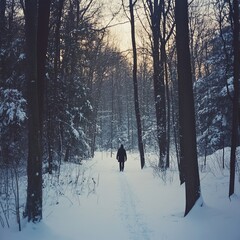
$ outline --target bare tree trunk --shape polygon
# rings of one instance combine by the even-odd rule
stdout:
[[[184,0],[180,1],[176,0],[175,2],[176,6],[176,34],[177,56],[178,64],[177,68],[178,72],[179,103],[180,138],[181,148],[182,155],[181,166],[183,169],[185,180],[186,200],[185,217],[195,204],[200,196],[200,185],[197,156],[196,137],[194,103],[192,82],[191,63],[190,59],[189,42],[188,17],[188,1]]]
[[[236,153],[236,151],[238,136],[238,112],[239,106],[238,108],[239,88],[239,72],[240,62],[239,46],[240,48],[239,41],[239,33],[240,29],[239,24],[239,1],[237,0],[233,0],[233,23],[234,27],[233,32],[233,37],[234,59],[234,89],[233,106],[232,127],[231,145],[230,166],[230,174],[229,193],[229,197],[234,193],[235,177]]]
[[[166,84],[166,91],[167,109],[167,125],[166,142],[166,165],[165,163],[166,168],[169,168],[170,166],[170,112],[171,114],[170,105],[170,98],[169,83],[167,67],[167,63],[165,60],[164,64]]]
[[[157,127],[157,138],[159,150],[159,166],[162,170],[165,166],[167,145],[166,134],[166,104],[165,96],[164,73],[164,67],[165,51],[164,53],[165,48],[164,44],[166,43],[166,39],[164,39],[163,35],[165,36],[166,33],[161,33],[160,25],[161,19],[163,17],[164,1],[160,0],[147,0],[146,2],[149,10],[150,24],[151,29],[152,33],[152,47],[153,69],[154,96],[155,98],[155,107]],[[162,40],[161,43],[161,50],[160,47],[160,40]]]
[[[48,171],[51,175],[52,171],[53,165],[53,156],[54,140],[55,135],[59,146],[57,151],[58,153],[58,167],[59,167],[58,171],[60,171],[60,167],[62,156],[62,126],[60,122],[58,127],[54,129],[53,127],[57,120],[55,115],[54,114],[54,106],[57,100],[56,97],[59,93],[59,83],[58,76],[59,78],[60,60],[60,33],[61,21],[63,9],[64,0],[59,0],[56,4],[56,22],[54,34],[54,64],[53,62],[54,77],[53,82],[55,94],[53,94],[53,90],[51,86],[51,84],[49,84],[48,89],[49,97],[51,94],[52,98],[47,97],[48,119],[47,127],[48,126],[47,130],[47,134],[48,138],[47,137],[48,145]]]
[[[154,26],[153,31],[153,69],[154,73],[153,76],[154,86],[155,106],[157,125],[157,136],[159,148],[159,166],[162,170],[164,168],[164,164],[166,155],[166,116],[165,95],[164,81],[163,72],[163,65],[161,61],[160,62],[159,49],[159,31],[158,26],[156,27],[156,23],[153,23]]]
[[[45,82],[45,73],[46,55],[47,51],[48,43],[49,28],[48,28],[50,12],[50,6],[51,0],[41,0],[38,4],[38,13],[37,34],[37,75],[38,73],[37,80],[38,87],[37,85],[38,91],[38,100],[39,108],[40,140],[40,144],[42,144],[43,127],[44,109],[44,102],[46,85]],[[49,173],[51,173],[53,164],[52,161],[52,148],[53,148],[50,143],[49,149],[49,153],[50,153],[48,161],[49,161]],[[42,151],[42,146],[40,146],[41,148],[41,153]]]
[[[25,216],[29,217],[27,221],[38,222],[42,219],[42,148],[41,144],[42,140],[43,123],[44,93],[45,86],[44,84],[45,66],[48,38],[48,28],[50,9],[50,0],[42,0],[38,2],[37,0],[25,0],[26,12],[26,47],[28,66],[27,64],[28,94],[28,125],[29,129],[28,138],[28,148],[29,146],[27,171],[28,179],[27,196],[26,211]]]
[[[111,101],[112,101],[111,104],[111,137],[110,141],[111,147],[111,158],[113,154],[113,129],[114,113],[114,89],[113,74],[111,77],[112,90]]]
[[[134,12],[134,5],[136,2],[136,0],[133,4],[132,0],[129,0],[130,13],[131,29],[132,44],[133,54],[133,79],[134,91],[134,95],[135,111],[137,124],[138,136],[138,146],[140,154],[141,169],[142,168],[143,168],[145,164],[144,151],[142,137],[142,130],[141,121],[139,104],[138,93],[137,71],[137,54],[135,36],[135,31]]]
[[[41,138],[42,136],[43,119],[44,99],[44,95],[46,86],[45,85],[45,69],[46,57],[48,42],[49,27],[47,26],[49,25],[50,7],[51,0],[42,0],[38,1],[38,12],[37,33],[37,71],[38,77],[37,75],[38,92],[39,116],[40,124],[40,128]]]
[[[28,221],[39,222],[42,218],[42,159],[40,143],[40,129],[38,93],[38,83],[37,79],[38,75],[37,68],[37,25],[38,7],[37,9],[38,1],[36,0],[26,0],[25,4],[26,8],[26,43],[27,59],[28,63],[27,65],[28,73],[27,71],[28,87],[28,144],[28,157],[27,174],[28,178],[27,195],[26,211],[25,213],[28,218]]]
[[[0,48],[1,50],[3,39],[3,38],[5,30],[5,16],[6,4],[6,0],[0,0]]]
[[[3,45],[3,41],[4,42],[3,38],[5,35],[5,16],[6,4],[6,0],[0,0],[0,52]],[[4,58],[1,53],[0,60],[0,85],[3,86],[4,80],[3,82],[4,76]]]
[[[54,48],[54,69],[55,81],[57,81],[59,68],[60,58],[60,33],[61,21],[63,8],[64,0],[59,0],[57,4],[57,15],[56,17],[57,19],[55,28],[54,39],[55,37],[54,41],[55,45],[54,43],[55,50]]]
[[[14,195],[15,202],[15,206],[16,216],[18,225],[18,229],[20,232],[22,228],[21,226],[20,203],[19,187],[18,164],[15,163],[14,162],[11,170],[12,186],[12,187]]]

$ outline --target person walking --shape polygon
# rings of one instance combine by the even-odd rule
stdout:
[[[116,158],[118,160],[119,164],[120,172],[123,171],[124,171],[124,163],[127,159],[127,156],[126,151],[123,146],[123,144],[121,144],[120,148],[118,150]]]

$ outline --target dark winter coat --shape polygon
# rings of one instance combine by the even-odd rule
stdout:
[[[117,158],[118,162],[123,162],[127,160],[127,157],[126,152],[123,146],[121,144],[121,146],[118,150],[116,160]]]

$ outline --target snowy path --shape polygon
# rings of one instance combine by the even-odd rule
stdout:
[[[58,184],[52,178],[51,184],[47,184],[48,188],[44,188],[44,209],[42,222],[38,225],[22,223],[23,231],[19,233],[16,226],[10,229],[0,227],[0,240],[7,240],[102,240],[201,240],[205,239],[216,240],[240,240],[239,224],[240,220],[240,202],[239,181],[236,187],[238,192],[230,202],[227,196],[228,184],[228,175],[219,174],[201,173],[201,185],[205,203],[204,207],[195,207],[187,217],[183,218],[185,201],[184,185],[179,187],[178,172],[168,172],[165,183],[158,178],[154,178],[152,168],[141,169],[137,155],[129,155],[124,172],[119,172],[118,165],[114,155],[111,159],[110,153],[98,153],[94,159],[83,165],[65,164],[62,168],[61,179]],[[21,191],[26,191],[24,186]]]
[[[61,239],[79,239],[74,236],[81,236],[81,239],[86,240],[103,240],[152,240],[151,233],[145,219],[145,217],[139,208],[139,199],[134,192],[134,183],[139,181],[141,179],[131,181],[130,175],[138,178],[141,171],[138,162],[129,160],[126,164],[126,168],[125,172],[119,172],[118,167],[118,163],[113,156],[111,159],[108,153],[108,155],[100,153],[94,160],[93,167],[88,171],[90,182],[92,178],[96,183],[96,188],[94,193],[89,194],[85,197],[79,198],[79,205],[75,202],[71,205],[66,198],[65,203],[69,208],[67,211],[60,206],[55,214],[46,218],[45,223],[52,229],[58,229],[58,234]],[[56,218],[56,214],[58,220],[54,221]],[[133,174],[137,172],[137,176]]]
[[[123,172],[120,177],[121,193],[121,200],[120,207],[122,220],[129,234],[129,239],[138,240],[150,240],[151,238],[151,232],[148,227],[145,221],[144,222],[144,218],[137,208],[137,202],[138,200],[134,194],[133,190],[129,184],[127,177]]]
[[[111,239],[147,240],[151,239],[151,233],[144,219],[145,216],[143,215],[138,207],[139,201],[138,197],[134,192],[134,187],[132,183],[129,179],[129,176],[134,172],[141,172],[138,162],[131,160],[126,163],[125,172],[118,172],[118,163],[114,157],[110,159],[108,155],[103,155],[97,158],[98,160],[95,169],[96,172],[99,176],[99,186],[96,192],[98,199],[99,215],[102,219],[101,222],[105,222],[104,226],[102,226],[103,232],[102,239]],[[115,236],[110,236],[111,232]],[[103,216],[107,217],[104,220]],[[111,230],[109,233],[109,226]]]

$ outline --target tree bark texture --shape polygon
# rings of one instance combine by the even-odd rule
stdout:
[[[5,16],[6,4],[6,0],[0,0],[0,48],[1,50],[3,39],[3,38],[5,30]]]
[[[3,39],[5,35],[5,16],[6,4],[6,0],[0,0],[0,52],[3,45],[4,39]],[[0,85],[3,86],[4,72],[5,67],[4,64],[4,58],[1,54],[0,59]]]
[[[42,138],[43,116],[44,109],[45,73],[45,65],[48,40],[48,29],[50,10],[50,0],[25,0],[25,7],[26,43],[27,65],[27,72],[26,76],[28,81],[28,146],[28,164],[27,169],[28,179],[27,196],[26,211],[25,215],[28,217],[28,221],[39,222],[42,218]]]
[[[142,136],[142,128],[141,121],[139,104],[138,91],[137,72],[137,54],[135,36],[135,31],[134,12],[134,6],[132,0],[129,0],[130,13],[131,27],[132,46],[133,52],[133,77],[134,95],[135,111],[137,124],[138,140],[138,146],[140,154],[141,169],[142,168],[143,168],[145,164],[144,152]]]
[[[37,69],[38,77],[37,75],[38,93],[39,114],[40,126],[40,132],[42,136],[43,117],[44,101],[44,94],[46,86],[45,81],[45,71],[46,57],[48,42],[49,26],[48,28],[49,23],[50,9],[51,0],[39,0],[38,3],[38,13],[37,34]]]
[[[38,86],[37,57],[37,32],[38,0],[25,0],[26,12],[26,44],[27,62],[28,98],[28,149],[28,158],[27,173],[28,177],[27,196],[26,211],[25,215],[28,217],[28,221],[39,222],[42,218],[42,164],[40,144],[40,128],[39,113],[38,90]]]
[[[176,6],[175,12],[176,16],[176,35],[177,55],[178,67],[177,65],[178,75],[179,99],[179,111],[180,133],[180,146],[182,154],[181,163],[181,167],[183,171],[185,180],[186,200],[185,217],[195,204],[200,196],[200,185],[197,156],[196,139],[195,117],[194,102],[193,93],[192,78],[190,57],[189,44],[188,16],[188,0],[181,0],[183,1],[175,0]]]
[[[153,83],[154,87],[155,107],[156,114],[157,130],[157,137],[159,149],[159,166],[162,170],[165,164],[166,158],[167,143],[166,134],[166,101],[165,96],[164,73],[164,65],[162,60],[164,60],[160,58],[160,52],[163,54],[160,50],[160,27],[161,11],[162,3],[157,0],[151,1],[153,0],[148,0],[147,3],[150,13],[151,24],[152,38],[152,46],[153,68]]]
[[[239,22],[239,1],[237,0],[233,0],[233,27],[234,25],[233,32],[233,37],[234,59],[234,67],[233,65],[234,73],[234,90],[233,105],[232,126],[231,146],[230,163],[230,174],[229,193],[229,197],[234,193],[235,177],[236,154],[236,150],[238,139],[238,115],[239,105],[238,107],[239,101],[239,78],[240,58],[240,54],[239,33],[240,29]]]

